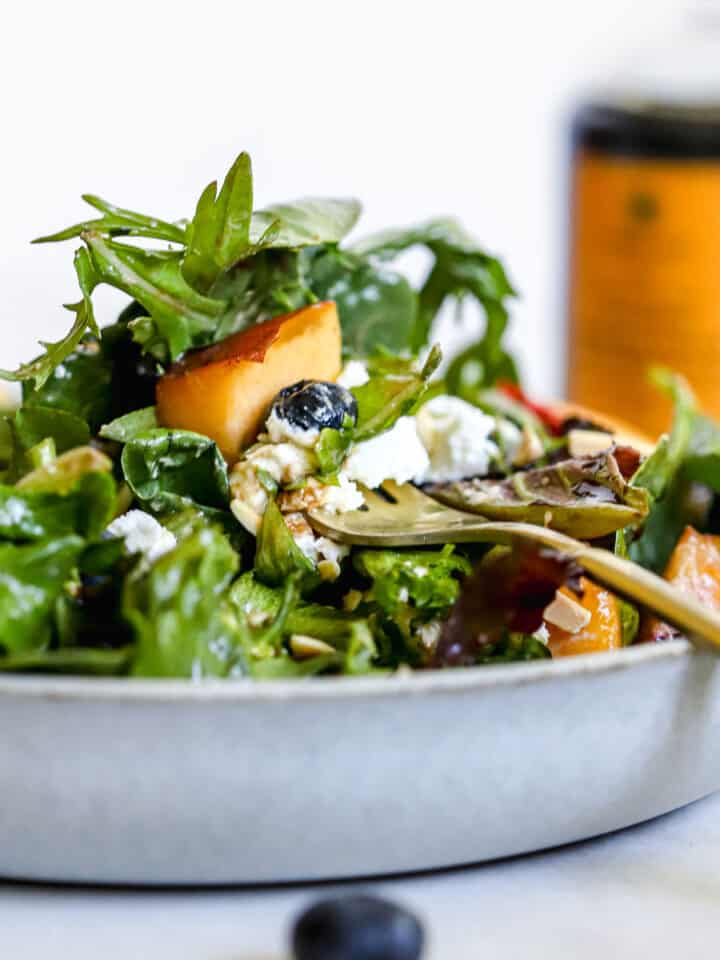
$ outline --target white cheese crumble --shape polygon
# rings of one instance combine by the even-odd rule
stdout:
[[[322,578],[326,580],[334,580],[339,576],[341,569],[341,562],[350,553],[350,547],[336,542],[326,537],[316,535],[302,513],[285,514],[285,521],[295,542],[303,553],[317,568]]]
[[[384,480],[394,480],[401,485],[425,474],[430,466],[428,455],[418,435],[414,418],[406,416],[398,419],[391,429],[354,446],[343,466],[343,472],[349,479],[363,484],[369,488],[377,488]]]
[[[359,509],[365,503],[365,498],[355,483],[342,472],[337,477],[338,483],[324,486],[322,505],[325,510],[331,513],[342,513]]]
[[[140,510],[131,510],[111,522],[106,531],[110,536],[123,539],[126,552],[131,555],[140,554],[147,563],[153,563],[162,556],[172,550],[178,544],[175,536],[150,515]]]
[[[356,360],[350,360],[343,368],[336,382],[340,385],[348,389],[361,386],[367,383],[370,379],[368,370],[366,366],[362,361]]]
[[[314,448],[319,439],[320,431],[317,427],[304,429],[290,423],[285,419],[278,416],[274,407],[265,423],[267,433],[273,444],[280,444],[287,441],[300,447],[310,449]]]
[[[432,399],[422,406],[417,415],[417,432],[429,456],[429,464],[425,471],[414,474],[417,482],[451,482],[474,476],[486,474],[492,461],[500,458],[499,446],[489,437],[497,428],[497,420],[460,398],[441,395]]]

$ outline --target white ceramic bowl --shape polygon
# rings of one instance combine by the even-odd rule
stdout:
[[[654,817],[720,788],[720,672],[718,661],[677,642],[549,662],[452,670],[386,678],[323,678],[298,682],[166,682],[0,676],[0,876],[41,880],[147,884],[208,884],[304,880],[422,870],[522,853],[597,835]]]

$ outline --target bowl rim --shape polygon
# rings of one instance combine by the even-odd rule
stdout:
[[[588,676],[606,675],[636,669],[643,665],[686,659],[696,651],[686,639],[674,639],[658,644],[644,644],[605,652],[584,654],[560,659],[445,669],[437,669],[368,676],[326,676],[278,680],[210,678],[200,680],[78,676],[70,675],[0,674],[0,700],[19,699],[70,701],[101,701],[151,704],[172,703],[215,705],[219,703],[298,702],[445,694],[479,691],[489,688],[525,687]]]

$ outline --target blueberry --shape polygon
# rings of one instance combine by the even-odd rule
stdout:
[[[368,896],[356,895],[319,901],[299,916],[292,933],[292,950],[296,960],[419,960],[423,947],[423,931],[418,919],[404,908],[386,900]]]
[[[324,381],[302,380],[281,390],[273,402],[271,410],[279,419],[300,430],[332,428],[337,429],[342,427],[345,417],[349,416],[354,425],[357,419],[357,402],[349,390],[338,384]]]

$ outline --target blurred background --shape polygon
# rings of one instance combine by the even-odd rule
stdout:
[[[534,4],[527,0],[414,2],[206,2],[40,3],[29,0],[5,12],[0,61],[4,136],[0,244],[4,334],[0,366],[11,367],[34,354],[36,340],[59,337],[69,322],[59,304],[77,297],[70,245],[30,247],[29,239],[85,217],[79,194],[92,191],[116,203],[171,219],[191,214],[201,186],[222,175],[241,148],[252,152],[257,205],[307,194],[356,194],[364,201],[365,213],[357,234],[447,213],[458,215],[488,248],[502,257],[521,295],[515,306],[512,338],[531,389],[548,397],[562,390],[569,113],[581,94],[601,86],[644,45],[673,31],[685,5],[681,0],[605,0],[602,4],[563,0]],[[101,299],[100,320],[110,319],[118,302],[107,292]]]

